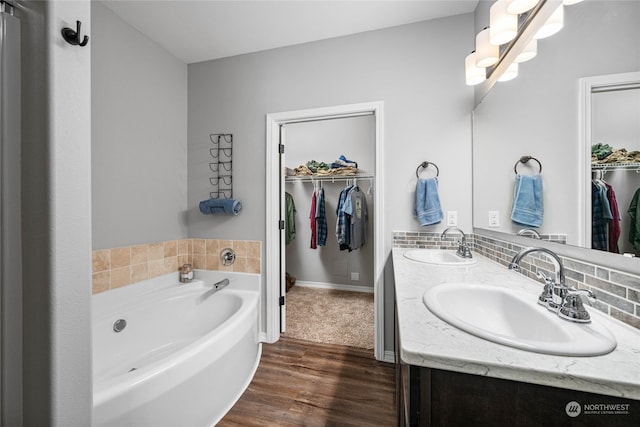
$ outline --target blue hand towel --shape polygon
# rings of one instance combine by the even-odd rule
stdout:
[[[199,208],[201,213],[206,215],[210,214],[217,215],[238,215],[242,207],[241,203],[234,199],[210,199],[199,202]]]
[[[439,223],[443,218],[443,214],[439,198],[438,189],[438,183],[437,178],[428,178],[426,179],[419,179],[416,186],[415,203],[415,212],[418,218],[420,225],[425,226]]]
[[[543,201],[543,188],[541,175],[521,175],[517,174],[514,189],[514,197],[511,218],[515,223],[532,227],[538,227],[542,226],[544,208]]]

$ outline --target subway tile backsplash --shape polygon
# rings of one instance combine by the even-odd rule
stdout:
[[[203,239],[184,239],[92,251],[92,287],[93,293],[98,293],[135,283],[176,271],[176,281],[179,267],[189,262],[196,269],[201,269],[256,273],[261,273],[261,242],[256,241]],[[225,248],[232,248],[236,254],[236,260],[232,266],[223,266],[220,262],[220,251]]]
[[[566,257],[561,257],[564,265],[567,285],[577,287],[589,289],[595,293],[597,297],[596,301],[590,302],[584,299],[585,303],[623,322],[640,329],[640,276],[610,269],[605,266],[592,264]],[[523,248],[516,244],[486,236],[478,235],[467,235],[467,242],[472,245],[473,251],[507,267],[514,255]],[[459,235],[447,235],[444,241],[440,241],[440,233],[430,232],[413,232],[395,231],[393,235],[393,247],[408,248],[431,248],[452,249],[456,248]],[[553,265],[542,255],[533,253],[521,263],[522,273],[535,280],[540,280],[535,276],[538,270],[552,275]],[[561,240],[560,236],[553,236],[550,240]]]

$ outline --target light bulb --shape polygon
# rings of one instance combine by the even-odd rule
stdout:
[[[499,46],[491,44],[489,40],[489,28],[486,28],[476,35],[476,66],[485,68],[497,63],[499,58]]]
[[[507,9],[508,13],[516,15],[521,14],[528,11],[534,7],[540,0],[510,0],[508,2]]]
[[[479,84],[486,80],[486,72],[485,68],[481,68],[476,66],[476,55],[475,50],[465,57],[465,70],[466,84],[470,86]]]
[[[549,18],[546,23],[542,26],[534,36],[535,39],[540,39],[548,37],[554,34],[562,29],[564,22],[564,6],[560,5],[556,10]]]
[[[502,82],[508,81],[514,79],[518,74],[518,70],[519,68],[518,63],[513,62],[515,63],[510,64],[503,74],[497,79],[497,81]]]
[[[498,0],[490,7],[490,43],[494,45],[502,45],[514,39],[517,34],[518,26],[518,19],[517,15],[509,14],[507,11],[508,0]]]
[[[529,61],[537,55],[537,39],[532,39],[522,51],[516,57],[513,62],[518,63]]]

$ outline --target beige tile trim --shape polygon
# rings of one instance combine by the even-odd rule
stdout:
[[[189,262],[196,269],[218,270],[253,273],[261,273],[261,241],[254,241],[203,239],[183,239],[109,249],[97,250],[92,252],[92,293],[99,293],[173,272],[177,273],[180,266]],[[231,266],[221,266],[219,262],[220,251],[225,248],[232,248],[236,253],[236,262]]]

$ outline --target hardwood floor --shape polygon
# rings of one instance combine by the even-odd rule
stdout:
[[[337,345],[315,343],[283,337],[276,344],[263,344],[262,358],[253,381],[237,403],[217,426],[392,426],[396,425],[395,401],[394,365],[374,360],[372,351]]]

